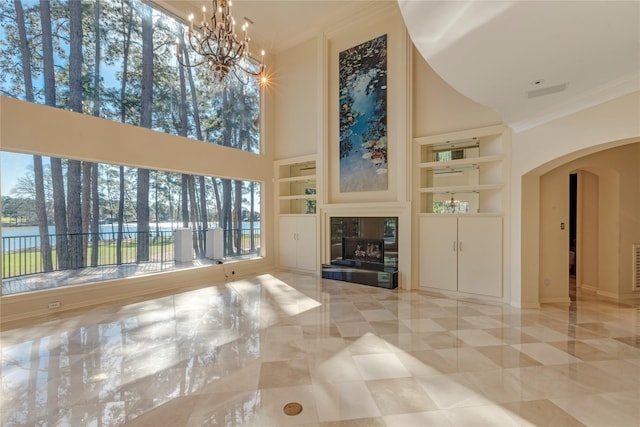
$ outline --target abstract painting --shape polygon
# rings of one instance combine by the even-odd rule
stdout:
[[[387,140],[387,36],[386,34],[339,53],[339,138],[340,160],[340,192],[382,191],[388,189]]]

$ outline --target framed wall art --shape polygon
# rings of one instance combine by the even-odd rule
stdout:
[[[340,193],[371,191],[383,191],[388,189],[387,98],[387,35],[385,34],[340,52],[338,61],[339,105],[339,175]]]

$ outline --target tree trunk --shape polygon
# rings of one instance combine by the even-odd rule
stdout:
[[[83,217],[81,197],[82,193],[81,172],[81,162],[77,160],[68,160],[67,179],[67,207],[69,240],[70,262],[70,268],[78,268],[83,266]],[[70,107],[73,112],[83,113],[82,69],[82,4],[78,1],[69,1],[70,27],[69,79],[70,101]]]
[[[141,108],[140,127],[151,129],[152,125],[153,76],[153,33],[152,10],[148,5],[142,4],[142,72]],[[137,245],[137,261],[149,261],[149,223],[150,219],[149,210],[149,170],[140,168],[139,167],[137,181],[137,228],[138,232]]]
[[[234,180],[234,194],[235,198],[234,205],[235,216],[234,220],[235,236],[236,255],[242,255],[242,191],[243,183],[239,180]]]
[[[202,141],[203,139],[197,99],[196,88],[191,67],[189,67],[190,63],[189,55],[185,47],[183,33],[181,33],[180,39],[180,47],[182,51],[182,56],[187,66],[193,116],[197,139]],[[206,189],[204,176],[199,177],[200,192],[200,207],[201,231],[198,235],[200,251],[204,254],[205,250],[205,240],[204,235],[209,225],[207,210]]]
[[[225,251],[227,255],[231,255],[235,254],[234,245],[234,236],[232,210],[232,182],[228,179],[222,179],[223,198],[222,202],[223,214],[223,227],[225,235]],[[223,110],[227,115],[223,122],[223,146],[232,147],[233,127],[227,112],[231,111],[233,106],[232,93],[228,84],[223,90]]]
[[[180,94],[179,115],[179,124],[178,135],[186,137],[188,132],[187,123],[186,86],[184,68],[183,66],[178,67],[179,75]],[[181,205],[182,219],[184,228],[188,228],[191,221],[196,221],[196,218],[190,216],[189,202],[190,186],[192,179],[191,175],[183,174],[182,176],[181,197],[182,201]],[[184,43],[182,39],[179,39],[180,43]],[[194,203],[192,199],[190,203]]]
[[[70,268],[78,268],[82,266],[82,234],[83,228],[82,219],[81,196],[82,191],[81,176],[81,161],[69,160],[67,171],[67,219],[69,238]]]
[[[200,176],[199,179],[200,205],[200,213],[202,228],[202,240],[201,245],[204,254],[205,246],[205,233],[209,226],[208,221],[209,223],[207,209],[205,176]]]
[[[188,185],[189,175],[185,174],[182,174],[181,191],[181,212],[182,218],[183,228],[189,228],[189,224],[190,220],[189,216],[188,199]]]
[[[82,266],[85,267],[88,265],[88,247],[89,229],[91,221],[91,186],[93,163],[89,162],[82,162],[82,202],[81,206],[82,218]]]
[[[191,217],[194,223],[194,232],[195,230],[198,237],[198,239],[192,239],[193,247],[197,258],[201,258],[202,254],[199,245],[199,238],[201,231],[197,221],[197,201],[195,200],[195,196],[194,179],[192,175],[188,175],[188,182],[187,180],[190,205]]]
[[[233,244],[232,215],[232,189],[231,180],[227,179],[222,179],[222,191],[223,195],[222,206],[223,209],[222,220],[225,239],[225,249],[226,255],[234,255]]]
[[[126,109],[125,105],[126,92],[126,88],[128,80],[128,68],[130,47],[133,18],[133,8],[129,5],[127,17],[125,21],[125,0],[121,0],[121,12],[123,19],[123,32],[125,35],[123,42],[123,75],[120,90],[120,118],[122,123],[126,123]],[[118,215],[118,230],[116,246],[116,261],[118,265],[122,264],[122,251],[125,193],[125,175],[124,166],[119,166],[119,192]]]
[[[118,230],[116,246],[116,261],[117,265],[121,265],[123,260],[122,259],[123,228],[124,224],[124,206],[125,202],[124,198],[125,192],[125,173],[124,166],[119,166],[119,192],[118,215]]]
[[[35,207],[39,233],[42,268],[45,273],[53,270],[51,247],[49,239],[48,224],[48,220],[45,201],[44,178],[42,159],[40,155],[33,155],[34,173]],[[16,12],[16,18],[19,34],[21,58],[23,74],[25,85],[25,99],[29,102],[34,102],[34,97],[31,68],[31,52],[26,33],[24,14],[21,1],[19,0],[14,0],[14,4]]]
[[[92,168],[91,184],[92,190],[92,202],[91,227],[92,238],[91,241],[91,266],[97,266],[98,262],[100,233],[100,222],[99,224],[100,209],[98,187],[99,164],[95,163]]]
[[[89,215],[90,220],[91,242],[91,266],[98,266],[98,257],[100,233],[99,214],[100,216],[98,186],[98,173],[99,163],[91,164],[91,175],[90,179],[91,185],[91,201],[92,199],[91,212]],[[94,27],[95,37],[94,76],[93,116],[100,117],[101,105],[100,91],[101,65],[101,30],[100,26],[101,0],[95,0],[94,7]]]
[[[256,250],[255,242],[254,223],[255,199],[255,182],[251,180],[250,185],[250,211],[249,215],[250,235],[250,249],[252,253]]]
[[[94,89],[93,106],[93,116],[100,117],[101,103],[100,93],[101,86],[100,82],[101,78],[101,29],[100,24],[101,4],[101,0],[94,0],[94,13],[93,17],[94,21],[95,45],[94,62],[94,78],[93,85]]]
[[[53,157],[51,159],[51,167],[52,183],[54,203],[54,219],[56,238],[56,247],[59,269],[65,269],[69,268],[70,261],[68,248],[67,227],[67,219],[64,190],[64,180],[61,159]],[[40,0],[40,10],[42,31],[43,57],[43,74],[45,98],[45,104],[49,106],[56,107],[55,73],[54,68],[53,49],[50,7],[48,0]]]
[[[221,222],[222,224],[222,208],[220,194],[217,181],[217,178],[213,177],[211,177],[212,185],[213,187],[216,206],[216,222],[218,227],[222,227]]]

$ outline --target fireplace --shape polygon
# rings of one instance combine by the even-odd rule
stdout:
[[[346,260],[363,261],[368,262],[383,263],[384,257],[384,239],[376,239],[352,237],[342,237],[342,259]]]
[[[331,217],[331,233],[330,237],[331,251],[331,259],[329,265],[323,265],[323,277],[338,280],[388,288],[396,288],[398,283],[398,217]]]

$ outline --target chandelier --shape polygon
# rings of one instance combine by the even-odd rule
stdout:
[[[249,44],[248,27],[250,22],[247,17],[241,28],[242,34],[240,38],[236,32],[236,23],[231,13],[231,0],[212,0],[213,9],[211,15],[207,16],[206,6],[202,7],[202,20],[199,25],[194,24],[194,14],[189,15],[189,25],[185,35],[187,46],[201,58],[192,64],[189,62],[189,58],[183,58],[180,39],[176,39],[176,52],[178,63],[183,66],[194,67],[207,64],[211,73],[221,82],[232,74],[243,83],[249,83],[245,76],[258,77],[263,83],[265,78],[264,55],[263,49],[259,63],[249,52]]]
[[[460,203],[452,196],[450,200],[451,201],[444,202],[444,204],[445,208],[448,213],[455,213],[459,212],[460,207]]]

